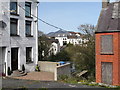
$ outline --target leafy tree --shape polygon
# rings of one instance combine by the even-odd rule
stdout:
[[[42,33],[38,38],[38,52],[39,56],[38,54],[39,61],[42,60],[47,60],[48,56],[51,43],[49,40],[49,39],[46,35]],[[40,34],[40,33],[39,32],[39,34]]]
[[[83,39],[85,39],[88,41],[84,43],[81,45],[72,46],[74,45],[68,45],[65,49],[65,51],[68,53],[66,54],[70,57],[71,63],[72,61],[75,65],[76,70],[80,72],[84,70],[88,70],[88,76],[93,76],[94,78],[95,74],[95,36],[94,38],[95,27],[92,25],[87,24],[85,25],[80,25],[79,29],[82,33],[83,31],[84,36],[83,34]]]
[[[88,41],[82,44],[84,45],[80,46],[76,46],[72,48],[74,52],[72,52],[72,56],[73,55],[71,58],[71,61],[72,59],[75,64],[76,68],[76,69],[81,71],[84,70],[88,70],[89,75],[88,73],[88,75],[93,76],[95,76],[95,36],[94,34],[95,30],[95,26],[90,24],[82,24],[84,25],[80,25],[78,29],[82,32],[83,32],[84,36],[83,38],[87,40]]]

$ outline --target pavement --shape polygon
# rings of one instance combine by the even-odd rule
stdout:
[[[7,78],[3,78],[2,81],[2,86],[3,90],[7,90],[5,89],[11,90],[16,89],[14,90],[19,89],[20,89],[20,90],[24,88],[25,89],[37,89],[37,90],[42,88],[43,89],[54,89],[54,88],[58,90],[59,89],[64,89],[62,88],[69,89],[67,88],[71,89],[69,88],[73,89],[71,88],[77,88],[75,89],[79,88],[77,89],[82,88],[89,88],[93,89],[93,88],[97,89],[101,87],[94,86],[90,86],[78,84],[73,84],[65,83],[54,81],[47,81],[33,80],[27,80],[21,79]]]
[[[20,79],[30,80],[34,80],[47,81],[54,81],[54,73],[49,72],[45,72],[41,71],[42,72],[30,72],[26,74],[28,75],[17,77],[13,77],[11,78]]]

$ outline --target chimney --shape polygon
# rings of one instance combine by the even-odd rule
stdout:
[[[109,0],[102,0],[102,8],[107,8],[107,7],[109,4]]]

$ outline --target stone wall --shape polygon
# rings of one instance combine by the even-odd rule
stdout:
[[[65,64],[63,65],[57,66],[57,77],[61,76],[62,75],[72,76],[71,75],[71,73],[70,64]]]
[[[70,66],[69,62],[68,64],[59,65],[57,66],[58,63],[56,62],[40,61],[38,63],[39,67],[40,65],[40,70],[43,71],[50,72],[54,73],[54,80],[57,81],[58,77],[61,75],[65,75],[70,76],[71,72]]]

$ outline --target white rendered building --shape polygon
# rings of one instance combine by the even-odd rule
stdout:
[[[0,73],[5,73],[7,76],[8,67],[10,67],[11,71],[17,70],[21,70],[22,69],[22,65],[24,65],[26,70],[31,71],[33,71],[37,63],[38,59],[38,21],[36,17],[38,16],[38,1],[36,0],[5,0],[5,2],[1,2],[0,0]]]
[[[53,54],[54,55],[56,55],[59,51],[60,53],[60,46],[59,42],[52,42],[51,47],[49,51],[49,56]]]
[[[82,35],[80,33],[74,32],[69,32],[69,35],[64,35],[66,34],[56,36],[55,39],[57,39],[59,42],[61,47],[67,44],[80,45],[86,42],[87,42],[87,40],[82,38]]]

